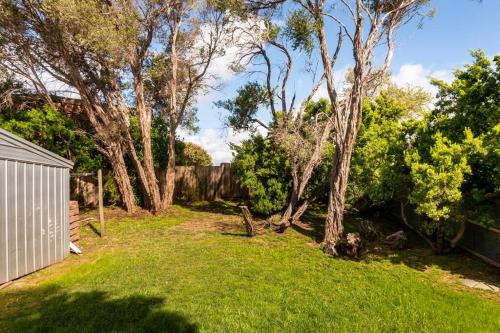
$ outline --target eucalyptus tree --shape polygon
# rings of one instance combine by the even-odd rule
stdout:
[[[358,132],[361,124],[363,104],[363,100],[368,88],[374,83],[383,79],[390,65],[394,52],[394,32],[403,25],[418,17],[423,18],[433,13],[426,10],[430,0],[344,0],[338,1],[316,0],[298,0],[299,5],[313,18],[329,99],[333,110],[331,120],[333,124],[334,135],[333,142],[335,148],[333,156],[327,217],[325,223],[325,234],[323,244],[323,249],[325,253],[337,255],[336,246],[343,234],[343,219],[345,198],[350,168],[351,157]],[[352,59],[353,63],[352,82],[341,92],[337,91],[332,63],[330,59],[331,50],[327,36],[327,21],[339,29],[349,39],[352,50]],[[378,65],[375,58],[375,52],[381,53],[383,59]]]
[[[242,52],[238,62],[244,66],[253,65],[248,71],[263,73],[261,81],[266,94],[260,94],[261,100],[254,99],[253,103],[243,103],[242,98],[218,103],[231,112],[230,122],[262,124],[255,116],[259,107],[266,107],[270,112],[271,123],[267,127],[272,138],[284,148],[290,161],[292,176],[292,189],[288,205],[282,217],[282,225],[285,229],[307,206],[309,198],[303,198],[304,191],[314,170],[321,162],[326,141],[331,140],[334,147],[330,185],[328,211],[325,227],[324,252],[336,255],[335,247],[343,233],[343,222],[344,204],[352,152],[361,121],[363,97],[384,80],[394,53],[394,33],[398,28],[416,18],[424,18],[432,12],[424,12],[429,0],[283,0],[241,1],[228,1],[236,11],[243,12],[251,26],[242,32],[247,38],[240,40]],[[296,106],[296,93],[290,93],[290,77],[296,63],[298,50],[306,54],[306,64],[312,83],[308,91],[301,91],[305,98]],[[324,83],[331,106],[328,111],[307,118],[304,112],[308,104]],[[339,88],[346,78],[336,76],[339,56],[344,56],[343,47],[349,50],[346,61],[353,66],[348,82]],[[314,68],[316,60],[323,73],[318,76]],[[285,21],[284,29],[272,22]],[[297,204],[302,200],[302,204],[297,210]],[[244,130],[248,125],[239,126]]]
[[[172,203],[175,183],[175,163],[176,159],[175,146],[177,131],[179,127],[192,125],[196,110],[196,95],[211,89],[218,89],[218,77],[209,69],[214,60],[224,55],[225,46],[230,39],[228,32],[229,18],[210,1],[169,1],[170,9],[164,16],[161,38],[163,49],[153,54],[150,60],[148,68],[148,91],[153,101],[153,106],[166,121],[169,127],[169,136],[167,152],[168,158],[166,168],[162,174],[162,206],[166,207]]]
[[[235,44],[240,51],[238,56],[232,65],[233,69],[250,72],[257,80],[248,83],[239,90],[236,98],[218,102],[217,105],[228,111],[227,124],[236,130],[255,130],[258,125],[268,131],[269,136],[285,153],[290,164],[290,172],[292,183],[287,205],[281,217],[279,230],[284,230],[305,211],[312,198],[304,197],[305,190],[314,171],[324,156],[325,145],[330,137],[332,126],[329,113],[317,108],[314,114],[306,112],[306,107],[321,87],[325,75],[318,75],[314,64],[303,60],[312,55],[314,50],[313,29],[312,21],[300,11],[294,10],[286,18],[284,27],[274,23],[282,18],[285,1],[229,1],[230,8],[244,19],[243,23],[234,28]],[[301,93],[303,99],[299,102],[291,76],[306,73],[312,82],[311,87]],[[342,37],[340,37],[337,51],[331,60],[335,64],[342,43]],[[265,108],[268,112],[263,118],[259,118],[259,110]]]
[[[157,213],[170,202],[172,190],[165,191],[163,200],[154,165],[151,144],[151,120],[158,104],[158,95],[150,93],[146,81],[149,77],[149,64],[154,52],[164,46],[165,54],[175,54],[171,58],[180,59],[183,55],[176,55],[175,47],[178,36],[190,34],[197,44],[192,52],[197,54],[181,61],[199,61],[206,66],[199,70],[199,63],[192,64],[189,73],[196,73],[197,77],[203,78],[213,54],[206,56],[206,44],[200,29],[202,13],[210,7],[205,1],[168,1],[146,0],[141,1],[121,0],[112,1],[90,0],[79,1],[75,0],[0,0],[0,66],[17,76],[25,78],[35,90],[44,94],[50,103],[51,88],[43,78],[49,76],[78,94],[87,116],[95,131],[99,149],[109,161],[125,207],[132,212],[136,206],[131,179],[125,163],[125,155],[131,159],[139,183],[145,195],[148,208]],[[130,124],[130,117],[137,117],[141,140],[140,153],[135,147]],[[198,90],[192,88],[182,93],[191,104]],[[193,17],[188,26],[184,25],[181,17]],[[175,91],[180,85],[171,83],[166,90]],[[179,114],[176,123],[181,122],[184,114]],[[178,96],[177,91],[170,96]]]

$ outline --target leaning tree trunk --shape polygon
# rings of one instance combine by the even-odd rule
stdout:
[[[111,165],[115,182],[116,182],[121,198],[123,204],[125,208],[128,212],[133,212],[137,209],[133,188],[130,182],[130,179],[125,162],[121,145],[117,144],[113,145],[109,145],[105,148],[107,156]]]
[[[146,105],[144,97],[144,83],[139,69],[134,71],[134,79],[138,119],[142,145],[144,170],[144,185],[147,189],[147,193],[149,198],[149,202],[150,208],[153,213],[156,213],[160,211],[162,207],[160,192],[154,167],[151,138],[151,113]]]
[[[290,224],[290,220],[294,211],[294,209],[299,199],[299,181],[297,172],[296,168],[292,163],[292,186],[290,198],[288,203],[287,208],[281,217],[280,225],[281,225],[280,231],[284,231]]]
[[[169,134],[168,151],[168,158],[165,177],[163,196],[163,207],[165,208],[173,203],[173,197],[175,189],[175,168],[176,164],[175,143],[175,130],[171,130]]]
[[[323,244],[323,248],[324,252],[333,255],[337,255],[336,246],[341,238],[344,230],[343,225],[343,217],[345,201],[345,195],[347,188],[350,167],[350,163],[354,141],[350,142],[350,141],[343,144],[336,144],[330,181],[330,186],[327,217],[325,223],[325,232]]]

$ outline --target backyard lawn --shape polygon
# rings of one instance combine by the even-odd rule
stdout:
[[[100,239],[89,226],[82,229],[82,257],[73,255],[63,262],[23,278],[0,292],[0,332],[134,332],[138,331],[159,332],[431,332],[500,332],[500,293],[468,289],[460,284],[459,277],[480,279],[499,284],[500,272],[462,254],[435,256],[415,238],[410,238],[410,249],[398,252],[374,249],[359,261],[334,259],[323,254],[318,248],[314,230],[289,229],[285,234],[268,233],[254,238],[245,238],[243,225],[235,211],[235,205],[221,204],[215,205],[174,206],[165,217],[117,217],[107,222],[105,239]]]

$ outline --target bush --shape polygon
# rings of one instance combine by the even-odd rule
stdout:
[[[233,162],[236,177],[240,183],[248,189],[249,193],[250,206],[253,212],[268,216],[278,212],[286,206],[291,184],[289,166],[288,162],[285,156],[269,139],[258,134],[242,142],[241,146],[232,145],[235,155]]]

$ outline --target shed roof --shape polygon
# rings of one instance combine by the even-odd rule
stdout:
[[[73,168],[73,162],[62,157],[15,135],[5,130],[0,128],[0,159],[4,159],[52,166],[66,168]]]

